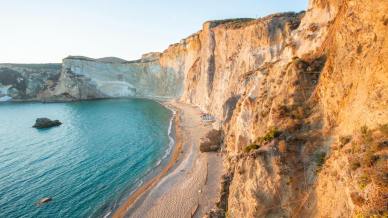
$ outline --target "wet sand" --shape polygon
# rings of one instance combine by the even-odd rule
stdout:
[[[199,146],[201,140],[212,127],[208,124],[204,124],[200,117],[200,110],[192,106],[176,102],[164,102],[163,104],[176,110],[175,124],[176,134],[176,145],[174,149],[169,162],[160,174],[150,180],[139,189],[114,213],[113,217],[151,217],[165,218],[182,217],[201,217],[213,207],[219,198],[220,180],[223,171],[221,154],[213,153],[200,153]]]

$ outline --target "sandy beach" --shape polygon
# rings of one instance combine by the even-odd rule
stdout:
[[[114,213],[113,217],[132,217],[139,218],[147,217],[151,218],[156,217],[160,218],[164,217],[169,218],[180,217],[201,217],[213,207],[219,198],[220,180],[223,172],[222,161],[222,156],[217,153],[200,153],[199,146],[201,140],[212,127],[201,120],[201,111],[193,106],[177,102],[164,102],[165,105],[176,110],[175,124],[176,126],[176,145],[173,151],[169,162],[160,174],[150,180],[129,197],[129,199]]]

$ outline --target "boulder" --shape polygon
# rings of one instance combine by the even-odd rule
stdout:
[[[219,150],[222,143],[222,135],[221,131],[217,130],[212,130],[206,134],[206,139],[203,140],[200,145],[200,151],[203,152],[216,152]]]
[[[200,147],[200,151],[203,152],[215,152],[219,150],[220,146],[219,144],[214,144],[209,141],[203,141],[202,143],[201,141]]]
[[[62,123],[58,120],[51,120],[47,118],[38,118],[35,123],[33,127],[38,129],[49,128],[57,126],[60,126]]]

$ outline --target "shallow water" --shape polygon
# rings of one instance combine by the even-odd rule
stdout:
[[[135,99],[127,100],[123,99],[69,103],[42,104],[38,103],[12,103],[0,104],[0,217],[100,217],[116,206],[119,201],[138,186],[141,182],[169,151],[171,145],[168,132],[172,112],[154,101]],[[64,124],[59,127],[43,130],[37,130],[31,127],[37,117],[47,117],[51,119],[58,119]],[[53,201],[41,206],[36,206],[35,202],[44,197],[52,197]]]

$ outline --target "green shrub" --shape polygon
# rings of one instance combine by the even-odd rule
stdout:
[[[243,27],[247,25],[252,21],[254,21],[254,19],[250,18],[238,18],[236,19],[232,19],[218,20],[212,21],[212,26],[213,28],[220,25],[225,25],[226,28],[231,28],[235,29]]]
[[[244,148],[244,150],[247,154],[248,153],[252,150],[256,150],[256,149],[260,148],[260,145],[255,144],[251,144],[247,146]]]
[[[280,131],[278,131],[276,127],[271,127],[268,131],[264,136],[260,137],[255,141],[260,144],[265,144],[270,142],[274,139],[280,135]]]

